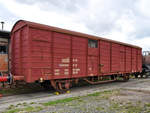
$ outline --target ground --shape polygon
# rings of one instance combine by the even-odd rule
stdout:
[[[86,85],[79,87],[75,87],[71,89],[71,93],[67,94],[56,95],[51,92],[45,91],[33,93],[24,94],[8,96],[4,97],[0,99],[0,112],[7,113],[60,113],[149,113],[150,111],[150,78],[146,78],[148,79],[131,79],[130,81],[126,82],[114,82],[96,85]]]

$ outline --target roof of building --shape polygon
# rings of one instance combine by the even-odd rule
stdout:
[[[10,37],[10,33],[11,32],[7,31],[0,30],[0,38],[5,38],[9,39]]]

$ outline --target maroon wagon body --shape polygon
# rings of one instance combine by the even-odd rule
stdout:
[[[45,80],[57,79],[74,78],[78,78],[90,76],[102,76],[116,74],[121,74],[137,72],[141,72],[142,68],[142,60],[141,55],[142,57],[141,49],[140,47],[131,45],[98,37],[76,32],[71,31],[53,27],[39,24],[26,21],[20,20],[14,26],[12,30],[11,41],[11,70],[12,75],[17,76],[23,76],[25,81],[30,83],[40,79],[41,77]]]

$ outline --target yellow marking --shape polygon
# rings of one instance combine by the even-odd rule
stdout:
[[[59,92],[55,92],[56,96],[57,95],[61,94]]]
[[[65,92],[67,93],[67,94],[71,92],[69,90]]]

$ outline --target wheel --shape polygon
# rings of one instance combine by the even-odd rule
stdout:
[[[51,80],[51,84],[56,91],[60,93],[64,93],[68,91],[70,88],[71,84],[71,80]]]

